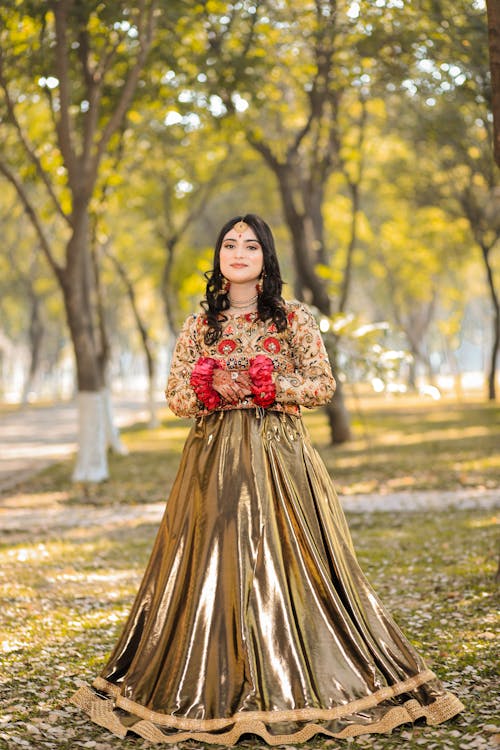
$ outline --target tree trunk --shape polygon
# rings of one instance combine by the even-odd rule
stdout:
[[[314,180],[310,179],[303,189],[304,202],[307,220],[310,224],[311,240],[310,246],[312,247],[315,260],[316,263],[328,265],[329,261],[324,234],[324,220],[322,208],[324,197],[324,189],[323,185],[315,184]]]
[[[463,400],[462,375],[457,358],[453,350],[446,340],[446,348],[448,357],[451,364],[451,368],[453,376],[454,389],[457,402],[462,402]]]
[[[175,293],[173,292],[171,280],[174,263],[175,247],[176,243],[176,239],[166,239],[164,243],[165,247],[165,262],[163,268],[161,282],[161,292],[166,322],[169,333],[175,339],[178,333],[174,313],[175,307]]]
[[[108,478],[109,474],[108,468],[106,448],[107,441],[104,402],[101,394],[98,390],[93,392],[79,390],[77,395],[78,417],[78,449],[77,460],[72,477],[73,481],[92,482],[100,482]]]
[[[95,328],[94,311],[92,305],[92,289],[90,267],[90,256],[87,229],[87,216],[82,216],[78,226],[74,229],[73,234],[69,242],[67,254],[71,260],[63,274],[63,290],[67,320],[76,357],[77,386],[78,391],[91,392],[98,392],[103,386],[98,347],[95,338]]]
[[[112,262],[120,277],[126,289],[127,295],[129,299],[136,324],[138,329],[146,360],[148,379],[148,399],[150,415],[149,422],[149,428],[157,427],[159,423],[156,407],[155,392],[155,382],[156,366],[151,338],[141,315],[137,301],[134,287],[129,277],[125,268],[119,260],[113,255],[108,252],[107,255]]]
[[[32,390],[34,381],[39,367],[40,361],[41,348],[44,331],[42,319],[40,313],[40,301],[32,289],[31,296],[31,310],[29,330],[30,354],[30,364],[28,373],[23,388],[21,402],[24,406],[27,402],[29,394]]]
[[[416,372],[417,362],[415,357],[413,354],[411,360],[408,365],[408,369],[407,386],[410,391],[415,392],[417,391]]]
[[[303,299],[305,289],[309,290],[311,297],[307,301],[316,307],[328,317],[331,313],[331,302],[324,284],[314,271],[314,261],[311,256],[310,244],[308,237],[305,215],[297,210],[293,197],[292,186],[292,177],[287,170],[283,170],[277,175],[284,212],[291,235],[294,258],[299,289],[299,299]],[[330,427],[331,444],[338,444],[351,439],[351,431],[349,414],[345,404],[343,388],[337,377],[337,387],[334,397],[325,407]],[[336,371],[334,358],[330,356],[332,368]]]
[[[338,312],[343,313],[347,306],[347,301],[351,286],[354,255],[357,243],[357,236],[360,202],[359,185],[354,183],[350,183],[351,201],[352,210],[350,240],[347,248],[346,263],[345,263],[343,276],[338,307]]]
[[[167,362],[171,363],[176,340],[178,333],[174,312],[176,304],[176,300],[175,293],[172,287],[171,278],[173,267],[176,240],[173,238],[165,240],[166,257],[162,275],[161,286],[161,292],[168,334],[167,351]]]
[[[77,397],[79,430],[77,463],[73,475],[75,481],[98,482],[108,478],[106,417],[101,392],[104,386],[99,350],[95,338],[95,325],[93,305],[93,280],[89,243],[87,205],[80,210],[80,216],[74,217],[73,234],[67,247],[68,267],[62,274],[62,283],[67,320],[72,340],[76,363],[78,396]]]
[[[95,285],[98,324],[96,327],[101,338],[97,347],[101,374],[101,381],[103,385],[101,392],[103,404],[106,432],[106,448],[110,447],[113,452],[118,455],[128,455],[128,450],[121,440],[119,430],[115,422],[113,410],[111,388],[109,380],[109,374],[111,355],[111,346],[106,319],[104,296],[101,284],[99,261],[97,254],[95,238],[93,232],[92,243],[92,265],[93,275],[92,279]]]
[[[422,338],[417,342],[415,335],[409,335],[408,330],[405,330],[409,344],[412,357],[412,362],[410,368],[409,385],[413,391],[417,390],[416,368],[418,362],[422,365],[426,373],[429,384],[435,386],[435,373],[429,356],[422,350],[423,342],[422,340],[425,334],[425,331],[422,332]]]
[[[333,399],[324,407],[329,421],[331,441],[332,444],[341,444],[352,439],[349,414],[345,405],[345,402],[342,383],[337,377],[337,388]]]
[[[106,385],[101,391],[102,406],[104,414],[105,424],[105,430],[106,448],[110,447],[115,454],[124,456],[128,455],[129,451],[122,441],[114,416],[111,393],[111,389]]]
[[[293,175],[289,167],[281,165],[277,174],[284,214],[291,234],[294,261],[298,283],[299,299],[304,299],[306,290],[310,291],[310,298],[305,300],[316,307],[327,316],[331,311],[330,300],[325,286],[314,270],[314,261],[311,255],[310,241],[308,243],[307,220],[305,214],[298,209],[293,195]]]
[[[486,0],[488,19],[488,29],[492,96],[492,107],[494,126],[494,156],[497,166],[500,167],[500,6],[498,0]]]
[[[493,401],[496,400],[496,372],[497,362],[500,344],[500,304],[495,284],[494,276],[489,257],[491,248],[481,244],[481,248],[484,262],[486,267],[488,287],[490,292],[493,308],[493,336],[488,375],[488,399]]]

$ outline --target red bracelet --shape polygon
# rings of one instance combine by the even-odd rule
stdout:
[[[221,397],[213,388],[212,384],[213,380],[213,373],[214,369],[223,369],[218,361],[209,357],[200,357],[197,361],[190,377],[190,384],[195,392],[198,399],[209,409],[215,409],[221,403]]]
[[[271,359],[265,355],[260,354],[250,360],[249,374],[252,381],[252,393],[254,398],[254,402],[257,406],[267,407],[274,403],[276,395],[276,387],[271,375],[274,370],[274,365]]]

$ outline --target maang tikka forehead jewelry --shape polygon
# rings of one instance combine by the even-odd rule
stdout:
[[[240,235],[244,232],[249,228],[248,224],[242,220],[241,220],[235,224],[234,228]]]

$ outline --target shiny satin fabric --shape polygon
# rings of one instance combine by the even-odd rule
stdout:
[[[324,464],[312,445],[300,417],[280,413],[234,410],[205,416],[192,427],[143,581],[122,634],[93,690],[84,686],[72,699],[96,721],[122,737],[128,729],[155,742],[176,742],[191,738],[221,744],[234,744],[242,734],[256,733],[270,744],[306,740],[318,732],[333,736],[350,736],[369,731],[389,731],[398,724],[423,716],[431,723],[439,723],[464,708],[457,698],[446,693],[379,601],[357,563],[346,521]]]

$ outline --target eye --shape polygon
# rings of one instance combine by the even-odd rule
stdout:
[[[258,250],[259,248],[258,246],[254,245],[250,245],[248,246],[247,246],[249,250]]]
[[[224,249],[232,249],[234,246],[234,244],[230,242],[227,242],[223,244]]]

